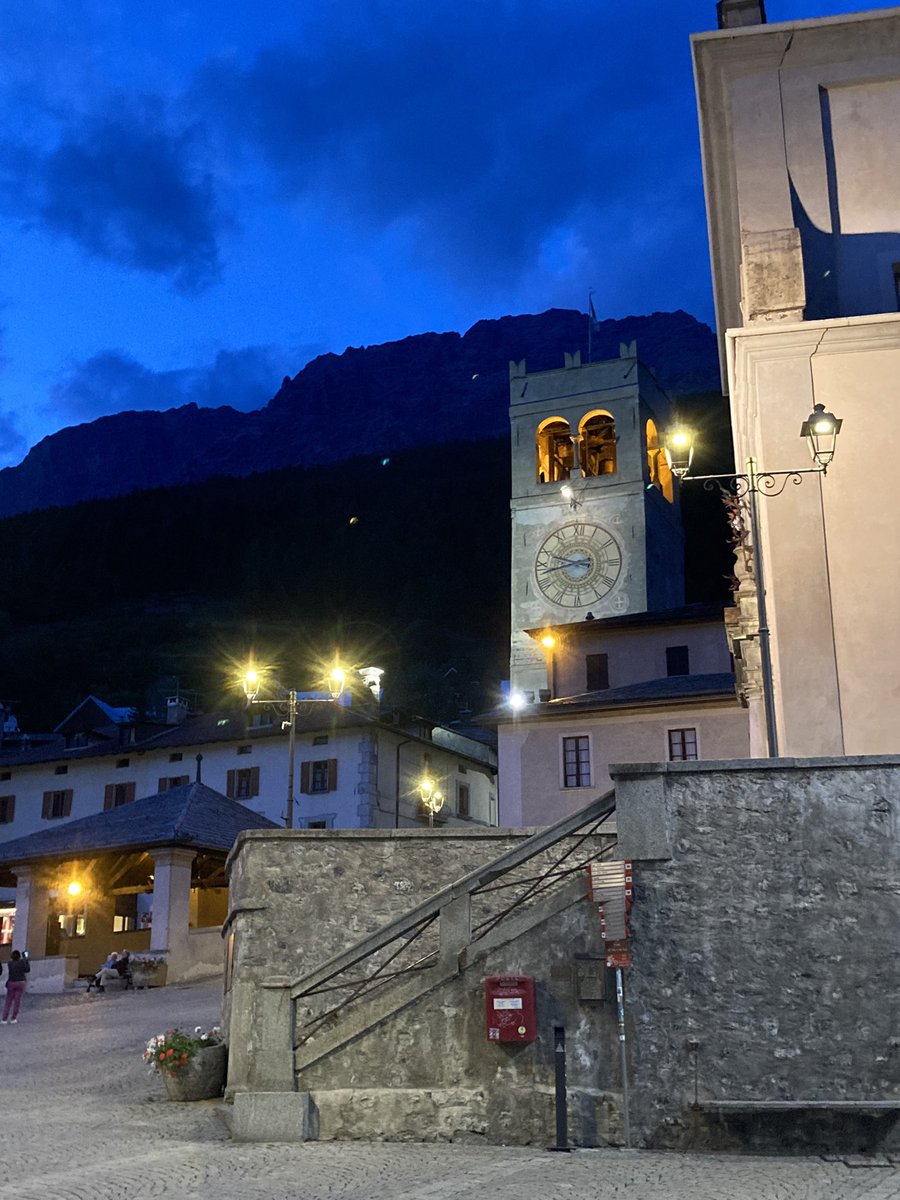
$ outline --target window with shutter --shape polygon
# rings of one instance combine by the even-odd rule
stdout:
[[[311,775],[312,763],[309,761],[303,761],[301,764],[301,779],[300,788],[301,794],[309,794],[311,791]]]
[[[15,804],[15,795],[7,795],[5,796],[0,796],[0,824],[10,823],[14,820]]]
[[[125,783],[106,784],[104,791],[104,807],[105,811],[130,803],[135,799],[136,785],[133,781]]]
[[[234,779],[228,781],[233,788],[233,798],[242,801],[258,795],[259,791],[259,767],[238,769],[233,772]],[[229,777],[233,773],[229,771]]]
[[[306,765],[310,767],[309,778],[309,792],[314,793],[322,793],[335,790],[337,786],[337,759],[313,761]]]
[[[159,782],[158,791],[161,793],[173,788],[187,784],[189,781],[189,775],[169,777],[160,777]]]
[[[60,819],[70,816],[73,793],[73,789],[66,789],[55,791],[43,792],[42,819]]]

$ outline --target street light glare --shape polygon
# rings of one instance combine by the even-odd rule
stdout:
[[[78,896],[82,890],[82,885],[77,881],[71,881],[67,887],[67,894],[73,897]]]

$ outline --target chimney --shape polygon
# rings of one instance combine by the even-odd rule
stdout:
[[[718,25],[719,29],[736,28],[766,23],[765,0],[719,0],[717,7]]]
[[[166,702],[166,725],[181,725],[185,720],[188,713],[188,707],[187,702],[182,698],[178,696],[168,698]]]

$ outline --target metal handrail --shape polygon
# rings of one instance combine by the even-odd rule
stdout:
[[[411,934],[409,941],[414,940],[416,927],[432,922],[447,905],[464,896],[471,895],[491,882],[545,851],[559,841],[592,822],[602,822],[615,811],[615,793],[611,789],[582,809],[551,826],[537,832],[493,861],[474,870],[436,893],[409,911],[325,962],[292,983],[290,987],[291,1000],[295,1001],[321,988],[336,976],[406,934]]]

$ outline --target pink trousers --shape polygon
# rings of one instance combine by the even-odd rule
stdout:
[[[6,998],[2,1014],[2,1020],[5,1021],[9,1019],[13,1020],[17,1018],[21,1002],[22,995],[24,994],[26,985],[24,981],[7,982]]]

